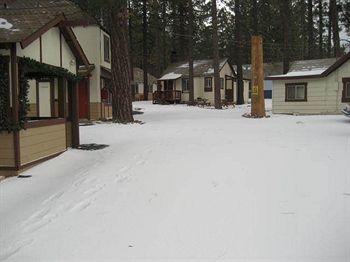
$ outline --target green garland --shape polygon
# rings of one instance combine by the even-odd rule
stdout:
[[[19,64],[23,69],[24,73],[28,79],[33,79],[43,77],[62,77],[75,82],[79,81],[83,78],[72,73],[66,69],[46,64],[42,63],[39,62],[33,59],[26,57],[20,57],[19,60]]]
[[[13,123],[10,117],[10,113],[8,109],[9,99],[8,101],[9,95],[9,57],[4,56],[0,56],[0,131],[6,131],[10,132],[23,130],[26,122],[27,113],[29,109],[29,102],[28,98],[29,86],[29,79],[35,79],[45,77],[62,77],[73,82],[77,82],[81,80],[82,76],[77,76],[67,70],[66,69],[45,64],[39,62],[30,58],[24,57],[19,57],[18,61],[19,75],[19,90],[18,94],[19,108],[18,114],[19,120],[17,124]]]
[[[23,70],[20,65],[19,68],[19,91],[18,95],[19,105],[19,112],[18,110],[19,117],[18,130],[24,129],[24,125],[26,121],[27,114],[30,108],[29,103],[28,95],[30,86],[29,85],[29,81],[27,77],[25,75]]]
[[[5,130],[10,131],[11,123],[9,116],[8,104],[10,103],[9,98],[9,67],[9,61],[10,60],[5,57],[0,56],[0,131]]]

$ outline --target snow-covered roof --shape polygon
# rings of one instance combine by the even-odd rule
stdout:
[[[282,62],[274,62],[272,63],[264,63],[264,76],[267,77],[273,75],[278,75],[283,73],[283,66]],[[242,65],[243,73],[243,78],[246,79],[251,79],[251,64],[244,64],[246,65]],[[238,71],[237,70],[237,66],[235,65],[233,65],[234,70]]]
[[[174,80],[180,78],[184,76],[188,77],[189,73],[189,63],[187,62],[181,62],[179,63],[171,64],[165,71],[163,75],[159,80]],[[214,74],[213,60],[198,60],[194,61],[194,76],[209,76]],[[227,58],[223,59],[220,59],[219,64],[220,71],[224,66],[228,60]]]
[[[182,77],[182,74],[170,73],[164,75],[158,80],[174,80],[178,79]]]
[[[282,74],[270,76],[266,78],[272,80],[279,79],[297,78],[310,77],[321,77],[327,75],[328,71],[332,71],[332,68],[336,68],[341,65],[350,58],[349,53],[340,58],[331,58],[323,59],[309,60],[295,61],[290,64],[290,69],[287,74]]]

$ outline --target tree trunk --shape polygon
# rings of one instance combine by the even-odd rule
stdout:
[[[129,19],[129,24],[128,22],[129,27],[128,29],[129,41],[129,45],[130,69],[130,78],[132,85],[134,80],[133,63],[133,44],[132,27],[133,25],[132,16],[130,15],[132,11],[132,5],[131,7],[132,1],[130,0],[128,0]],[[132,95],[132,99],[134,99],[134,90],[131,90]]]
[[[144,88],[143,93],[144,97],[144,101],[147,101],[148,99],[149,88],[148,87],[148,42],[147,38],[148,34],[148,30],[147,11],[147,0],[143,0],[143,84]]]
[[[258,7],[257,0],[252,0],[252,19],[253,33],[254,35],[258,35],[258,21],[259,23],[258,14]]]
[[[242,57],[242,52],[241,31],[241,5],[239,0],[236,0],[234,9],[235,13],[235,44],[236,54],[237,76],[237,104],[239,105],[244,104],[244,87],[243,78]]]
[[[282,18],[283,30],[283,37],[284,35],[283,44],[283,72],[284,74],[288,73],[290,64],[290,52],[289,41],[290,29],[289,25],[290,7],[290,0],[283,0],[279,7],[283,8],[280,10]]]
[[[330,0],[330,12],[331,16],[330,18],[332,29],[333,38],[334,48],[334,56],[336,57],[340,57],[341,55],[340,45],[339,28],[339,15],[337,5],[337,1],[335,0]]]
[[[308,47],[308,41],[305,40],[308,38],[307,21],[306,22],[307,13],[307,9],[305,0],[300,0],[301,11],[300,20],[302,38],[302,52],[301,59],[306,59],[308,56],[308,51],[307,53]]]
[[[212,0],[212,17],[213,37],[213,56],[214,76],[214,98],[215,108],[218,109],[222,109],[221,98],[221,88],[220,84],[221,84],[220,78],[219,65],[219,55],[218,30],[218,26],[217,9],[216,0]]]
[[[186,58],[186,53],[187,43],[186,45],[187,40],[185,36],[187,32],[185,23],[185,19],[186,15],[184,3],[187,0],[177,0],[178,5],[179,23],[179,41],[178,58],[180,61],[184,61]]]
[[[318,28],[319,38],[318,36],[319,44],[319,58],[323,58],[324,54],[323,49],[324,51],[323,42],[323,33],[324,29],[323,12],[323,0],[318,0],[318,11],[319,19]]]
[[[327,26],[328,31],[327,40],[327,57],[331,57],[332,55],[332,21],[331,23],[332,16],[332,12],[330,4],[330,2],[329,1],[328,8],[328,22]]]
[[[166,1],[163,1],[162,4],[162,35],[161,39],[162,43],[162,51],[161,49],[162,57],[162,71],[166,69],[167,65],[167,59],[168,55],[166,45],[167,44],[166,37],[167,16],[166,3]]]
[[[189,89],[189,102],[193,104],[194,102],[194,68],[193,64],[194,62],[193,51],[194,47],[193,40],[194,28],[193,30],[194,24],[193,26],[194,21],[194,17],[193,6],[192,0],[188,0],[189,6],[189,48],[188,52],[189,68],[189,83],[188,81]]]
[[[314,48],[315,50],[314,41],[315,43],[314,34],[314,30],[313,11],[313,2],[312,0],[308,0],[308,9],[307,7],[308,16],[307,14],[308,20],[307,18],[308,22],[308,59],[313,59],[314,57]]]
[[[128,17],[127,4],[126,1],[122,4],[110,6],[109,13],[109,25],[111,41],[111,45],[112,85],[111,92],[112,94],[113,120],[119,123],[129,123],[134,121],[132,111],[132,107],[130,78],[131,74],[128,41]]]

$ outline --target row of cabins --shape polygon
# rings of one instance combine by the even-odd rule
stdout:
[[[282,74],[283,68],[282,63],[268,63],[264,64],[264,72],[265,76],[264,83],[265,98],[272,98],[272,111],[276,114],[339,114],[350,101],[350,52],[341,57],[335,58],[295,61],[290,64],[290,69],[286,74]],[[189,69],[188,62],[181,62],[170,65],[162,76],[158,81],[157,91],[155,93],[157,98],[159,94],[169,102],[189,102],[189,89],[188,85],[189,73]],[[194,62],[194,97],[197,99],[206,99],[210,104],[214,104],[214,77],[213,60],[199,60]],[[221,99],[230,102],[237,103],[237,78],[235,66],[231,66],[227,59],[221,59],[220,64],[221,94]],[[250,97],[250,93],[251,65],[243,65],[244,91],[244,101],[248,101]]]
[[[91,17],[69,0],[10,0],[0,4],[0,58],[1,110],[1,125],[6,124],[4,119],[8,119],[11,125],[23,122],[25,128],[19,131],[16,127],[10,132],[0,132],[0,175],[14,175],[36,164],[62,153],[69,147],[79,146],[79,119],[103,119],[112,116],[111,96],[107,88],[111,81],[111,46],[109,34]],[[291,70],[285,75],[266,76],[265,85],[271,84],[273,91],[273,113],[324,114],[338,113],[346,102],[350,102],[350,53],[338,59],[331,59],[295,62],[291,66]],[[153,91],[166,93],[182,102],[189,101],[188,78],[188,63],[184,62],[171,65],[157,83],[151,76],[149,99]],[[213,65],[212,60],[200,60],[194,62],[194,82],[195,98],[205,99],[214,104]],[[226,59],[221,59],[220,64],[221,92],[222,99],[234,103],[237,99],[236,72]],[[143,86],[140,69],[135,78],[134,91],[135,99],[143,99]],[[26,119],[21,119],[22,103],[26,96],[29,101],[29,110]],[[249,72],[244,79],[244,100],[249,101]],[[23,79],[28,79],[28,94],[23,94]]]
[[[189,102],[189,87],[188,83],[189,79],[189,66],[188,62],[179,62],[171,65],[167,68],[162,77],[158,80],[157,91],[155,92],[155,96],[162,96],[165,100],[169,102],[173,101],[178,102]],[[194,95],[195,99],[202,99],[207,100],[210,104],[214,104],[214,71],[213,60],[196,60],[193,65],[194,73]],[[219,68],[221,87],[221,99],[231,103],[237,103],[237,76],[234,69],[228,61],[228,59],[221,59],[219,62]],[[244,78],[244,100],[248,102],[249,96],[249,79]]]

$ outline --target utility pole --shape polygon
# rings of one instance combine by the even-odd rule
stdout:
[[[264,84],[263,55],[263,47],[262,43],[263,41],[261,36],[252,36],[252,45],[251,56],[252,62],[251,60],[252,68],[252,96],[251,117],[256,118],[261,118],[266,117],[265,107],[264,94]]]

